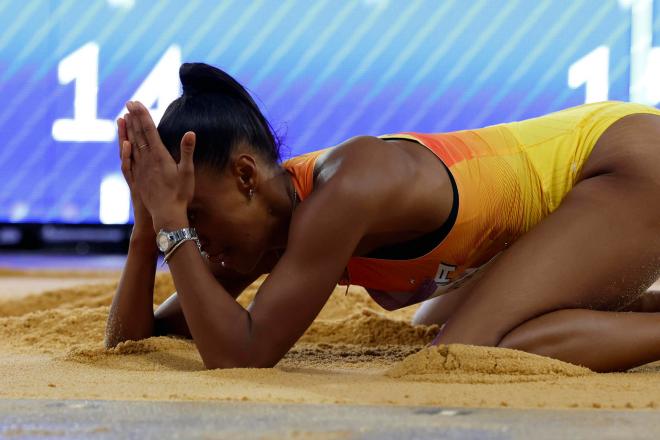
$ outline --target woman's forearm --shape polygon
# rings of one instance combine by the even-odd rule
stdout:
[[[175,284],[179,301],[190,331],[204,363],[207,368],[226,368],[256,366],[249,360],[251,352],[250,335],[250,321],[249,314],[213,276],[205,266],[199,251],[192,242],[186,242],[176,251],[168,262]]]
[[[153,292],[158,252],[155,243],[155,234],[151,228],[134,228],[131,237],[126,262],[112,303],[107,322],[105,343],[106,347],[113,347],[122,341],[143,339],[152,336],[154,331]]]

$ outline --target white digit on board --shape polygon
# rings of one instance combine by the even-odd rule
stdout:
[[[619,0],[620,5],[631,9],[631,32],[629,100],[653,106],[660,102],[660,86],[658,79],[660,75],[660,48],[652,47],[653,25],[653,0]]]
[[[156,125],[160,121],[168,105],[180,95],[178,70],[181,64],[181,50],[177,45],[171,45],[154,67],[129,100],[142,102],[150,110],[151,115]],[[117,115],[117,118],[126,113],[127,109],[123,108],[121,112]]]
[[[60,61],[58,65],[58,77],[60,84],[67,84],[75,80],[74,99],[74,119],[56,119],[52,126],[52,136],[56,141],[81,142],[89,141],[104,142],[112,141],[115,136],[115,129],[113,121],[97,118],[98,68],[99,48],[97,44],[90,42],[72,53]]]
[[[99,219],[104,224],[123,224],[128,222],[130,217],[130,190],[125,180],[121,174],[117,173],[105,176],[102,180],[99,190],[99,196],[100,200],[99,209]]]
[[[585,98],[585,103],[604,101],[608,99],[609,77],[609,48],[606,46],[600,46],[575,62],[569,67],[568,74],[568,86],[574,89],[581,87],[584,83],[586,85]]]

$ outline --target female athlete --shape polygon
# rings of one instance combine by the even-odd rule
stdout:
[[[408,133],[354,137],[340,144],[279,162],[279,144],[270,126],[247,91],[228,74],[207,64],[184,64],[179,71],[184,94],[169,106],[157,128],[143,104],[128,102],[128,113],[117,121],[122,169],[131,190],[135,219],[128,255],[108,319],[106,345],[168,333],[193,337],[206,368],[275,366],[313,321],[338,283],[360,285],[387,310],[423,302],[413,323],[443,325],[434,343],[457,343],[514,348],[586,366],[596,371],[619,371],[660,359],[660,301],[648,289],[660,274],[660,110],[633,103],[609,102],[584,105],[533,119],[472,130],[434,134]],[[153,287],[158,248],[164,251],[177,291],[153,312]],[[246,311],[234,299],[261,274],[269,274]]]

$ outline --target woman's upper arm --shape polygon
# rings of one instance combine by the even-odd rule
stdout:
[[[257,365],[273,365],[282,357],[312,323],[334,289],[357,245],[364,235],[375,212],[374,198],[365,197],[364,192],[356,191],[350,179],[335,178],[311,194],[297,210],[291,223],[286,252],[261,286],[250,308],[252,323],[250,344],[254,353],[258,353]]]

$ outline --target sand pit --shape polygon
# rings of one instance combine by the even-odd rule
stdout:
[[[660,363],[650,364],[627,373],[597,374],[578,366],[513,350],[455,345],[425,348],[437,331],[436,327],[411,326],[409,321],[415,309],[408,309],[391,313],[383,312],[360,287],[338,288],[315,322],[299,342],[274,369],[205,370],[193,342],[165,336],[123,343],[111,351],[103,348],[105,322],[115,284],[98,283],[50,291],[21,298],[0,299],[0,372],[4,378],[0,398],[41,398],[163,400],[242,400],[270,402],[431,405],[479,407],[556,408],[623,408],[660,409]],[[173,291],[173,283],[167,274],[160,274],[156,283],[155,302],[160,303]],[[244,305],[254,296],[260,279],[243,294],[241,301]],[[22,276],[13,272],[4,276]]]

